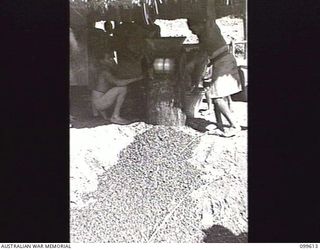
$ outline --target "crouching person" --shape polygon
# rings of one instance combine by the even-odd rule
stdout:
[[[134,82],[142,79],[144,77],[140,76],[134,78],[126,79],[122,79],[117,76],[117,65],[115,62],[114,57],[112,52],[108,52],[103,55],[100,61],[100,68],[98,71],[98,79],[96,83],[92,83],[90,87],[92,92],[91,93],[91,98],[93,111],[93,115],[96,116],[101,115],[105,120],[109,120],[112,123],[124,125],[131,122],[125,119],[120,116],[120,111],[125,99],[127,92],[127,85]],[[109,119],[108,118],[105,111],[113,105],[115,103],[112,115]]]

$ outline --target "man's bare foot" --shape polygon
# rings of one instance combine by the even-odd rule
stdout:
[[[207,131],[206,133],[209,135],[215,135],[222,136],[222,135],[224,131],[223,127],[222,126],[218,126],[213,124],[211,124],[206,127]]]
[[[208,129],[207,133],[208,135],[212,135],[223,136],[224,131],[225,131],[222,125],[216,124],[218,125],[211,124],[206,127],[207,131]]]
[[[236,127],[232,127],[227,130],[223,133],[223,137],[230,137],[234,136],[241,131],[241,126],[234,126]]]
[[[210,135],[223,136],[224,132],[218,128],[214,128],[216,129],[211,129],[207,131],[207,134]]]
[[[204,116],[212,115],[215,113],[213,111],[209,110],[205,110],[201,112],[201,115]]]
[[[120,117],[111,117],[110,120],[110,122],[115,124],[124,125],[130,124],[130,121]]]

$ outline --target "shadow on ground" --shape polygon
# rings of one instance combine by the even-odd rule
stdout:
[[[238,236],[234,234],[228,229],[220,225],[213,225],[212,227],[208,229],[203,231],[206,235],[204,239],[204,243],[247,243],[248,241],[248,237],[247,233],[242,233]]]
[[[207,131],[206,127],[211,124],[217,125],[217,124],[202,118],[187,118],[186,125],[200,132],[205,132]]]
[[[85,86],[70,86],[70,115],[73,117],[72,122],[73,128],[91,128],[103,125],[111,124],[107,121],[100,117],[93,117],[90,102],[90,90]],[[145,106],[146,108],[146,97],[143,90],[143,84],[138,84],[134,86],[129,88],[127,97],[123,106],[121,110],[121,115],[125,118],[129,120],[135,120],[142,121],[147,123]],[[203,118],[187,118],[186,125],[200,132],[205,132],[207,131],[206,127],[211,124],[216,125],[216,123]],[[107,116],[110,117],[113,109],[113,106],[107,110]],[[242,127],[242,130],[246,130],[246,127]]]

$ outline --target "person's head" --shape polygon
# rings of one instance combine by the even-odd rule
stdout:
[[[187,18],[187,23],[189,28],[192,32],[193,33],[197,35],[201,34],[205,29],[205,20],[199,19],[195,19],[189,18],[188,20]]]

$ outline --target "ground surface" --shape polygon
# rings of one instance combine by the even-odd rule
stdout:
[[[214,124],[214,117],[202,117],[199,113],[196,118],[188,119],[188,126],[177,128],[151,125],[141,121],[125,126],[109,124],[100,118],[92,118],[89,106],[89,92],[83,88],[71,88],[71,113],[74,117],[74,128],[70,128],[71,222],[71,242],[247,242],[247,236],[247,117],[246,102],[234,102],[233,108],[244,129],[234,138],[225,138],[205,134],[206,127]],[[137,107],[123,113],[125,117],[142,114]],[[201,107],[206,109],[206,104],[202,103]]]
[[[207,126],[214,126],[214,116],[202,116],[198,112],[194,118],[187,120],[187,126],[179,128],[155,126],[146,123],[143,98],[131,91],[121,114],[126,118],[138,118],[139,122],[124,126],[110,124],[101,118],[93,118],[90,111],[88,90],[84,87],[72,87],[70,93],[70,114],[74,117],[73,126],[70,130],[70,163],[71,203],[70,224],[71,242],[188,242],[192,243],[203,242],[247,242],[248,222],[247,201],[247,104],[241,94],[233,96],[234,101],[233,110],[244,129],[234,138],[224,138],[206,134]],[[241,20],[227,17],[217,21],[226,40],[240,41],[244,39]],[[181,20],[176,22],[160,21],[162,36],[187,36],[186,43],[192,43],[196,41],[186,26],[185,21]],[[238,65],[246,65],[246,60],[242,57],[236,57]],[[199,109],[206,109],[206,103],[202,103]]]

